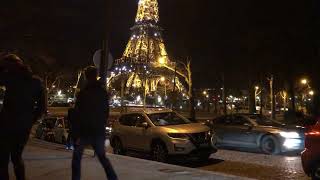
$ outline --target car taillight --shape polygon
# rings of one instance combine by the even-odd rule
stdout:
[[[314,130],[310,129],[312,130],[307,131],[305,134],[305,148],[310,149],[308,148],[312,148],[312,144],[316,141],[318,140],[316,139],[320,139],[320,131]]]
[[[311,131],[305,133],[305,136],[320,136],[320,132],[319,131],[315,131],[311,130]]]

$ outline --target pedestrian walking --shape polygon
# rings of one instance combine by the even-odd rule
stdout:
[[[106,123],[106,118],[108,118],[109,112],[108,94],[101,84],[97,79],[97,68],[90,66],[85,69],[85,76],[87,83],[83,89],[79,93],[76,100],[75,109],[76,117],[73,123],[73,127],[77,127],[73,129],[73,134],[75,138],[75,149],[73,153],[72,166],[72,180],[80,180],[81,176],[81,161],[84,148],[87,145],[91,145],[93,148],[95,153],[103,167],[105,171],[106,175],[109,180],[118,180],[117,176],[110,162],[106,156],[105,145],[106,135],[105,131]]]
[[[45,98],[44,89],[39,78],[34,77],[31,71],[18,56],[12,54],[4,57],[0,60],[0,86],[5,86],[5,93],[2,111],[0,113],[0,180],[9,180],[8,167],[10,157],[13,164],[15,175],[17,180],[25,180],[25,169],[22,154],[24,147],[28,140],[33,123],[37,121],[42,116],[45,111]]]

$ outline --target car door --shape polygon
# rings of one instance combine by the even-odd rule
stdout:
[[[232,122],[230,128],[231,134],[230,143],[236,146],[243,147],[252,147],[256,145],[255,138],[255,134],[253,130],[254,126],[251,121],[250,121],[245,117],[241,115],[235,115],[232,120]]]
[[[133,136],[136,123],[137,120],[135,114],[128,114],[120,117],[119,122],[119,126],[117,129],[117,135],[119,136],[123,146],[125,147],[123,148],[132,148],[132,147],[134,143],[132,142],[133,140],[132,136]]]
[[[216,132],[217,140],[217,144],[223,145],[221,144],[227,144],[229,140],[230,136],[229,127],[232,121],[232,116],[221,116],[223,117],[218,118],[213,121],[213,127],[215,134]]]
[[[140,151],[147,151],[149,146],[150,146],[150,142],[151,138],[150,133],[150,129],[143,126],[143,123],[149,123],[145,120],[147,119],[141,114],[140,114],[136,115],[137,122],[133,134],[132,138],[133,140],[133,148]]]

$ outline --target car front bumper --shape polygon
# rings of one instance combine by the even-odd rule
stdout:
[[[286,138],[282,140],[282,152],[295,151],[302,151],[304,148],[304,139],[300,138]]]
[[[207,143],[199,145],[194,145],[191,141],[187,140],[179,140],[173,139],[170,146],[168,146],[168,151],[169,155],[175,156],[176,155],[184,155],[195,156],[203,154],[209,154],[217,152],[217,148],[212,146],[211,143]]]

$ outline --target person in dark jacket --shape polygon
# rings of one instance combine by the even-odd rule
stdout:
[[[9,180],[8,167],[10,157],[13,164],[15,175],[17,180],[25,180],[25,170],[22,158],[22,154],[24,147],[27,142],[33,123],[41,117],[45,111],[45,100],[44,89],[40,80],[40,79],[33,76],[31,71],[18,56],[12,54],[6,56],[0,60],[0,86],[5,86],[5,95],[3,104],[3,108],[0,113],[0,180]]]
[[[75,107],[75,119],[72,123],[73,130],[73,136],[75,139],[75,149],[73,153],[72,166],[72,180],[80,180],[81,176],[81,160],[84,148],[86,145],[90,145],[93,147],[94,151],[103,167],[107,176],[108,180],[118,180],[117,176],[110,162],[106,156],[105,146],[106,134],[105,135],[106,119],[108,118],[109,110],[108,95],[106,91],[103,87],[101,83],[97,79],[97,68],[90,66],[85,69],[85,75],[87,82],[86,86],[80,91],[77,97]]]

